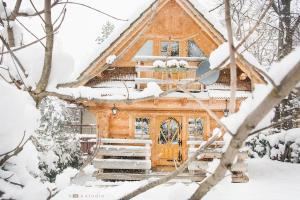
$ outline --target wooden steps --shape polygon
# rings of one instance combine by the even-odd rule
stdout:
[[[129,178],[132,177],[141,176],[146,173],[147,174],[151,169],[151,147],[152,141],[148,139],[122,139],[104,138],[100,140],[100,146],[97,153],[96,157],[93,161],[94,167],[98,169],[97,177],[103,177],[100,179],[123,180],[135,180],[138,178]],[[134,174],[143,172],[141,175],[134,175]]]

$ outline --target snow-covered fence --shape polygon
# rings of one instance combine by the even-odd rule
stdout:
[[[120,139],[104,138],[99,142],[101,143],[96,157],[93,162],[94,167],[98,169],[97,178],[102,179],[134,180],[139,179],[141,173],[149,173],[151,166],[151,146],[152,142],[151,140],[133,139]]]

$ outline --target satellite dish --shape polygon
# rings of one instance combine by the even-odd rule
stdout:
[[[205,60],[203,61],[199,64],[197,69],[196,72],[196,77],[198,78],[202,75],[210,71],[211,71],[210,66],[210,64],[208,60]],[[216,71],[214,72],[205,78],[199,81],[203,84],[208,85],[214,84],[218,79],[220,74],[220,72],[219,71]]]

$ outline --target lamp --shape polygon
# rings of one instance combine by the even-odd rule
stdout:
[[[112,114],[115,115],[116,115],[119,110],[115,105],[115,103],[112,109]]]
[[[229,109],[227,108],[227,104],[228,100],[226,98],[225,101],[226,105],[224,106],[226,106],[223,112],[224,112],[224,117],[228,117],[229,113]]]

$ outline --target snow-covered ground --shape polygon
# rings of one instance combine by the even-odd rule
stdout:
[[[277,161],[273,161],[268,159],[248,159],[248,166],[250,181],[247,183],[231,183],[231,177],[227,176],[224,180],[210,191],[204,199],[207,200],[280,200],[286,199],[291,200],[298,200],[300,197],[300,165],[298,164],[285,163]],[[146,183],[146,181],[132,182],[123,182],[113,183],[97,181],[87,184],[90,186],[81,186],[73,185],[66,188],[56,195],[53,199],[56,200],[61,200],[76,199],[83,200],[87,199],[91,200],[100,199],[106,199],[108,200],[117,199],[141,185]],[[175,183],[162,185],[150,190],[134,199],[138,200],[169,199],[175,200],[179,199],[187,199],[193,192],[197,188],[198,184],[194,183]]]

